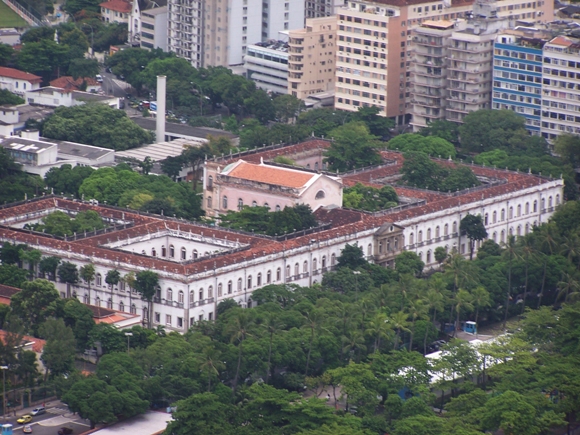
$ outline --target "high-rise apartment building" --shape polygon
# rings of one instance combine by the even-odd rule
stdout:
[[[305,3],[285,0],[169,0],[168,27],[169,50],[188,60],[196,67],[242,65],[249,44],[277,38],[280,31],[304,27]]]
[[[336,16],[329,17],[306,19],[306,28],[289,31],[288,93],[300,99],[304,99],[310,95],[333,90],[334,86],[336,38]]]
[[[542,76],[543,62],[542,47],[546,41],[538,31],[514,30],[508,30],[498,35],[494,44],[492,109],[505,109],[511,110],[525,117],[526,121],[526,127],[532,134],[539,135],[541,124],[542,94]]]
[[[339,7],[343,6],[345,4],[345,0],[306,0],[305,5],[305,17],[308,18],[326,17],[331,16],[336,14]]]
[[[564,133],[580,134],[580,39],[567,36],[557,36],[543,46],[543,70],[541,130],[541,135],[550,141],[558,135]]]
[[[350,1],[338,10],[337,55],[335,86],[335,106],[340,109],[355,111],[361,106],[373,105],[379,107],[383,116],[394,117],[401,122],[414,110],[411,93],[411,61],[413,57],[412,33],[414,29],[427,21],[454,21],[471,16],[464,31],[457,29],[452,35],[453,45],[449,46],[447,60],[450,85],[455,87],[453,96],[459,101],[451,105],[449,114],[459,121],[470,111],[489,106],[491,91],[491,60],[495,25],[499,22],[525,20],[532,22],[553,20],[553,4],[544,0],[537,1],[517,0],[482,1],[480,11],[467,16],[472,9],[472,2],[468,0],[448,0],[436,1],[414,0],[408,1],[398,0]],[[474,60],[485,60],[487,71],[475,71]],[[494,11],[495,17],[486,13]],[[452,62],[449,56],[455,56]],[[418,70],[415,63],[413,69]],[[474,22],[471,28],[469,22]]]

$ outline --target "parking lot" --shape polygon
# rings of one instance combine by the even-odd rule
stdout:
[[[70,427],[73,431],[73,434],[80,434],[85,432],[90,429],[90,422],[81,418],[77,415],[70,412],[66,406],[60,402],[46,403],[46,413],[38,416],[33,417],[32,421],[27,424],[31,425],[33,434],[42,435],[57,435],[59,429],[64,426]],[[23,434],[23,425],[16,423],[17,419],[28,412],[29,410],[18,412],[16,416],[12,415],[6,417],[6,422],[13,424],[15,434]]]

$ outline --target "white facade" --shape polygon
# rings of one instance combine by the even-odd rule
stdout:
[[[167,18],[168,20],[167,6],[157,8],[149,9],[142,12],[139,28],[140,40],[141,48],[149,48],[147,49],[158,48],[167,51]]]
[[[249,45],[244,60],[245,60],[244,67],[247,73],[247,77],[255,82],[257,87],[264,90],[278,94],[286,94],[288,87],[288,48],[287,44],[280,44],[278,48],[270,48],[271,46]]]
[[[25,92],[32,90],[39,89],[42,80],[41,77],[26,73],[12,68],[0,67],[0,89],[7,90],[22,97],[24,96]]]

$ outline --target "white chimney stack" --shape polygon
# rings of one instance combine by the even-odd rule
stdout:
[[[166,76],[157,76],[157,105],[156,128],[156,139],[157,143],[165,141],[165,133],[166,111]]]

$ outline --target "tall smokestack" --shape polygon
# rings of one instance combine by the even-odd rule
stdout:
[[[156,128],[156,139],[157,143],[165,141],[165,133],[166,111],[166,76],[157,76],[157,105]]]

